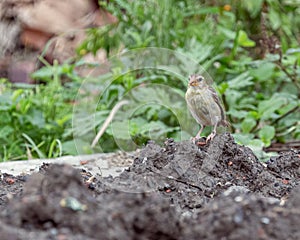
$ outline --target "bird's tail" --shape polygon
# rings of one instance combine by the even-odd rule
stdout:
[[[228,132],[232,132],[233,130],[231,125],[227,120],[223,119],[223,120],[219,122],[219,126],[223,127],[222,130],[223,128],[222,132],[225,132],[223,131]]]
[[[224,127],[230,127],[231,125],[227,120],[224,120],[220,121],[219,125],[223,126]]]

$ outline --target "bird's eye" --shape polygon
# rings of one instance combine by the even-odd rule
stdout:
[[[200,76],[196,79],[200,82],[204,80],[205,79],[201,76]]]

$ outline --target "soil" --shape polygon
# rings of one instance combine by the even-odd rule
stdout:
[[[88,172],[76,169],[68,165],[44,164],[40,167],[39,173],[16,177],[6,174],[1,175],[0,202],[0,233],[1,239],[153,239],[300,239],[300,188],[299,184],[300,170],[300,150],[291,150],[272,158],[264,164],[259,161],[249,148],[236,144],[230,134],[217,135],[209,144],[194,144],[190,141],[178,142],[168,139],[162,147],[150,141],[141,151],[137,152],[132,165],[117,177],[109,177],[93,176]]]

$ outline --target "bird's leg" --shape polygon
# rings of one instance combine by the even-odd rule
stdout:
[[[209,136],[207,137],[206,142],[210,141],[214,138],[216,134],[218,122],[216,125],[215,123],[213,130]]]
[[[196,143],[199,138],[200,140],[200,135],[202,132],[205,126],[203,125],[199,125],[201,126],[199,131],[196,136],[191,138],[191,141],[195,144]]]
[[[205,126],[203,125],[199,125],[201,126],[199,131],[195,137],[195,139],[199,139],[202,132]]]
[[[206,143],[211,140],[215,137],[218,123],[216,125],[215,123],[213,130],[209,136],[207,137],[206,142]]]

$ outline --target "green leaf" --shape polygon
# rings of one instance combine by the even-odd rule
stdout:
[[[54,139],[50,145],[48,156],[48,158],[53,158],[62,156],[62,145],[60,140],[58,139]],[[56,147],[56,151],[55,153],[55,149]]]
[[[203,62],[208,59],[212,54],[212,50],[215,48],[211,45],[205,45],[200,42],[195,39],[197,38],[193,38],[187,42],[185,46],[185,48],[178,48],[177,51],[182,54],[186,56],[196,60],[199,63]]]
[[[262,140],[258,139],[252,139],[247,145],[253,152],[256,156],[258,159],[262,160],[264,159],[266,154],[265,153],[263,150],[264,144]]]
[[[254,119],[250,118],[245,118],[247,119],[244,119],[241,125],[241,128],[244,133],[249,133],[253,128],[256,125],[256,121]]]
[[[269,14],[268,14],[271,25],[273,30],[277,30],[281,25],[281,19],[279,13],[272,8],[269,9]]]
[[[12,95],[12,102],[14,102],[15,103],[20,96],[21,98],[21,96],[24,92],[24,90],[22,89],[18,89],[14,91]]]
[[[287,99],[282,97],[274,96],[271,99],[263,101],[260,102],[258,106],[258,113],[260,117],[260,119],[264,120],[265,119],[273,118],[276,116],[273,116],[274,112],[278,109],[280,108],[287,103]]]
[[[2,139],[6,140],[7,137],[14,132],[14,129],[10,126],[5,126],[2,128],[0,128],[0,139]]]
[[[257,111],[249,111],[248,114],[248,116],[250,116],[255,119],[259,119],[259,115]]]
[[[0,93],[0,112],[1,110],[5,111],[10,109],[12,104],[11,97],[12,96],[8,93],[4,93],[3,95],[0,91],[1,95]]]
[[[254,135],[255,134],[245,134],[239,133],[236,133],[232,134],[234,138],[234,139],[237,143],[242,145],[246,145],[253,139]]]
[[[263,126],[265,127],[261,128],[258,134],[260,138],[264,143],[266,147],[270,146],[272,138],[273,139],[275,135],[275,128],[272,126]]]
[[[3,124],[11,124],[12,118],[12,117],[9,112],[6,112],[0,111],[0,126]]]
[[[38,70],[31,74],[31,77],[34,79],[40,79],[47,80],[53,76],[54,72],[53,67],[42,67],[42,68]]]
[[[61,127],[67,122],[71,120],[73,115],[72,114],[68,114],[66,115],[65,115],[61,118],[60,119],[56,119],[56,123]]]
[[[43,112],[39,110],[35,109],[31,111],[30,111],[28,115],[26,115],[26,117],[30,123],[34,126],[36,126],[40,128],[43,128],[45,125],[45,120],[43,114]]]
[[[259,12],[261,11],[261,7],[262,7],[263,0],[257,0],[253,1],[241,1],[241,3],[243,3],[250,14],[252,18],[256,17]]]
[[[270,79],[273,74],[274,74],[275,64],[274,64],[270,62],[261,62],[258,68],[249,70],[250,75],[254,77],[260,81],[264,81]]]
[[[254,47],[256,44],[253,40],[249,39],[249,38],[246,32],[242,30],[240,30],[238,34],[238,36],[237,41],[239,46],[246,47]]]
[[[185,17],[188,17],[196,15],[201,15],[212,14],[216,14],[220,12],[220,8],[218,7],[202,7],[202,8],[194,10],[193,8],[192,10],[185,13],[184,14]]]
[[[230,85],[226,82],[222,82],[221,84],[217,86],[218,91],[221,95],[224,94],[229,86]]]
[[[39,145],[42,145],[43,143],[43,142],[38,145],[36,145],[36,144],[32,139],[31,137],[24,133],[22,133],[22,136],[28,141],[28,145],[26,142],[27,147],[31,148],[34,151],[38,154],[39,158],[45,158],[45,156],[43,152],[39,149]]]
[[[67,141],[63,143],[62,144],[62,150],[64,154],[71,155],[78,155],[78,153],[77,146],[76,146],[74,141],[72,140],[68,141]],[[78,144],[78,145],[82,146],[79,144]]]
[[[226,113],[229,115],[230,115],[235,118],[240,119],[245,118],[248,114],[248,112],[247,111],[237,110],[233,108],[233,109],[230,110]]]
[[[128,121],[116,121],[112,122],[112,128],[109,128],[105,131],[109,134],[116,137],[118,139],[125,140],[129,140],[131,139],[129,126],[130,122]]]
[[[240,88],[253,85],[254,83],[252,82],[253,78],[252,76],[249,76],[249,72],[245,72],[241,74],[234,78],[229,81],[228,80],[228,85],[231,87],[229,88],[238,89],[240,90]]]
[[[228,39],[233,40],[234,40],[236,36],[236,32],[228,29],[229,28],[221,27],[223,26],[218,26],[218,30],[224,34]]]

